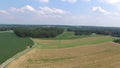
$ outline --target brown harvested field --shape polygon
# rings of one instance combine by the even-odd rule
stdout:
[[[108,42],[104,43],[91,45],[81,46],[69,48],[57,49],[42,49],[36,48],[32,50],[26,54],[17,59],[8,65],[8,68],[119,68],[120,66],[120,45],[112,42]]]

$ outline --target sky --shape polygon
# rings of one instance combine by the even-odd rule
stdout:
[[[73,25],[90,26],[105,26],[120,27],[120,0],[0,0],[0,24],[27,24],[44,25]]]

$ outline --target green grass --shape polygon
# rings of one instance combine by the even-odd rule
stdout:
[[[71,32],[65,31],[65,32],[61,34],[55,38],[51,38],[41,39],[44,40],[48,40],[49,41],[50,40],[55,41],[57,42],[50,44],[52,43],[47,44],[41,43],[43,42],[39,43],[38,49],[39,48],[46,49],[46,48],[50,49],[59,48],[65,48],[78,46],[89,45],[94,44],[98,44],[106,42],[113,41],[114,38],[112,37],[101,35],[94,34],[90,35],[85,35],[77,36],[73,33],[75,32]],[[94,40],[92,40],[80,41],[76,42],[72,42],[71,40],[79,39],[78,40],[85,38],[92,38],[93,37],[102,37]],[[61,42],[65,42],[65,40],[70,40],[70,42],[70,43],[65,44]]]
[[[26,60],[30,63],[32,63],[34,61],[31,59]]]
[[[56,37],[56,39],[70,39],[74,37],[75,37],[74,32],[65,32]]]
[[[13,32],[8,32],[10,31],[6,32],[0,32],[0,65],[2,63],[16,54],[21,51],[27,48],[25,47],[29,45],[30,46],[34,45],[33,44],[33,41],[31,39],[27,38],[20,38],[16,36]]]
[[[108,36],[94,34],[90,35],[86,35],[76,36],[75,37],[74,32],[69,32],[65,31],[65,32],[61,34],[55,38],[50,38],[42,39],[40,40],[44,40],[48,41],[46,40],[51,41],[49,40],[54,41],[54,43],[50,43],[46,44],[42,42],[38,43],[39,46],[37,46],[38,48],[45,49],[51,49],[62,48],[66,48],[78,46],[89,45],[96,44],[100,44],[101,43],[113,41],[114,38],[115,40],[115,38]],[[85,41],[80,40],[85,38],[89,38],[89,40],[86,39]],[[67,39],[69,42],[70,43],[66,43],[66,44],[62,42],[66,42]],[[92,38],[96,38],[98,39],[90,40],[90,39]],[[76,38],[77,40],[73,42],[72,40],[75,40]]]
[[[45,49],[51,49],[62,48],[66,48],[78,46],[89,45],[96,44],[100,44],[101,43],[113,41],[114,38],[113,37],[105,36],[98,36],[96,37],[97,39],[90,40],[90,38],[93,38],[91,37],[86,37],[89,38],[89,40],[86,39],[85,41],[82,41],[83,37],[81,40],[81,38],[76,40],[76,41],[73,42],[72,40],[67,40],[70,42],[68,43],[62,43],[66,41],[64,40],[51,40],[53,41],[57,41],[55,43],[51,43],[47,44],[41,43],[43,42],[39,43],[39,44],[38,48]],[[95,37],[94,36],[94,38],[95,38]],[[97,38],[97,37],[98,37],[99,38]],[[84,37],[84,39],[85,39],[85,38]],[[49,41],[49,40],[48,39],[48,41]]]
[[[75,33],[70,31],[66,31],[56,37],[54,38],[40,38],[43,39],[47,40],[45,39],[50,40],[62,40],[75,39],[82,38],[91,37],[102,36],[100,35],[95,34],[89,35],[75,35]]]

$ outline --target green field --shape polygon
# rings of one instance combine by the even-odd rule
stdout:
[[[74,32],[64,32],[64,33],[60,35],[55,38],[43,39],[35,39],[37,42],[39,46],[37,47],[39,48],[46,49],[46,48],[50,49],[59,48],[65,48],[79,46],[87,45],[96,44],[107,42],[109,42],[113,40],[114,38],[115,37],[106,36],[98,35],[92,34],[94,35],[84,36],[86,35],[80,36],[76,36],[75,37]]]
[[[91,40],[89,38],[75,39],[75,40],[39,40],[39,39],[35,39],[38,42],[39,45],[38,48],[46,49],[47,48],[47,49],[54,49],[54,48],[68,48],[68,47],[83,46],[84,45],[100,44],[100,43],[109,42],[112,41],[114,38],[111,37],[99,36],[99,37],[91,37],[91,38],[94,38]],[[82,41],[83,39],[85,39],[85,41]],[[38,41],[37,40],[38,40]]]
[[[20,38],[15,35],[12,31],[8,31],[4,32],[0,32],[0,65],[2,63],[16,54],[21,51],[27,48],[25,47],[27,46],[32,46],[33,44],[32,40],[28,38]]]
[[[94,34],[90,35],[75,35],[74,32],[68,31],[66,31],[61,34],[54,38],[42,38],[40,39],[51,40],[63,40],[76,39],[83,38],[90,37],[103,36],[101,35]]]

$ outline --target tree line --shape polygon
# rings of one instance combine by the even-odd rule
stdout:
[[[27,37],[40,38],[48,38],[55,37],[60,34],[63,33],[64,29],[62,28],[49,27],[35,28],[27,28],[23,27],[25,28],[15,28],[14,31],[15,34],[20,37]]]
[[[114,39],[113,42],[118,43],[120,44],[120,38],[118,39]]]
[[[109,35],[115,37],[120,37],[120,28],[110,27],[91,27],[87,26],[89,27],[77,27],[67,28],[68,31],[72,31],[75,32],[75,35],[90,35],[94,33],[96,34],[105,35]]]
[[[89,26],[71,26],[57,25],[0,25],[0,31],[11,30],[13,30],[17,36],[24,37],[41,37],[45,38],[44,37],[48,38],[51,37],[55,37],[60,34],[65,30],[63,29],[67,29],[67,31],[71,31],[75,32],[75,35],[90,35],[94,33],[97,34],[104,35],[108,35],[116,37],[120,37],[120,28],[116,27],[103,27]]]

